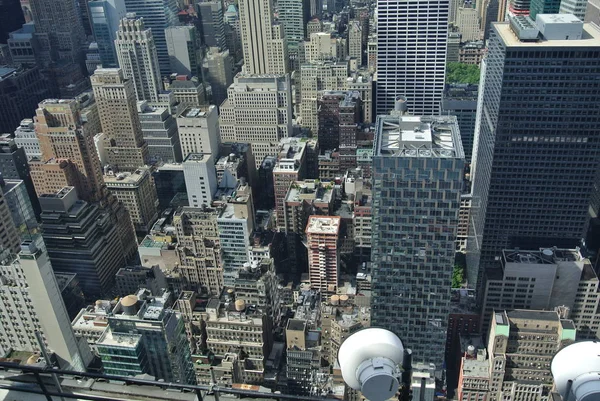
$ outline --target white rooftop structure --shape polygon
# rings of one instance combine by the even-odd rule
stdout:
[[[309,219],[306,230],[306,234],[338,234],[340,227],[340,222],[341,220],[339,216],[311,216]]]

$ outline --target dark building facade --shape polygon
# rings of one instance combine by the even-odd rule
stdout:
[[[77,274],[82,290],[87,301],[92,301],[102,296],[111,296],[114,290],[115,276],[119,269],[126,265],[123,249],[120,243],[117,229],[113,223],[109,214],[101,209],[95,204],[90,204],[79,199],[73,187],[65,187],[56,194],[44,195],[39,198],[42,209],[41,219],[43,230],[43,237],[54,271],[62,273]]]
[[[25,19],[23,13],[20,2],[19,0],[0,0],[0,44],[6,44],[9,37],[9,33],[19,29],[25,23]]]
[[[477,105],[477,96],[478,86],[465,84],[449,84],[446,87],[442,100],[441,110],[443,115],[451,115],[456,116],[459,126],[466,162],[470,164],[472,155],[475,128]]]
[[[34,115],[39,102],[47,98],[51,97],[46,82],[43,78],[38,68],[22,68],[0,67],[0,133],[8,133],[13,132],[19,126],[21,119],[30,118]]]
[[[467,277],[470,288],[481,289],[484,269],[497,267],[502,249],[536,249],[543,247],[573,248],[579,244],[587,229],[590,201],[600,159],[600,133],[597,128],[600,122],[600,96],[600,70],[595,67],[600,56],[600,28],[593,24],[581,24],[568,14],[554,14],[545,21],[545,32],[552,32],[550,39],[541,32],[534,41],[519,30],[519,26],[527,26],[527,33],[539,28],[523,16],[515,23],[496,23],[492,25],[487,58],[483,63],[480,102],[481,119],[475,144],[477,151],[472,168],[473,194],[467,246]]]
[[[5,179],[18,180],[22,180],[24,184],[35,215],[39,217],[41,211],[32,179],[30,175],[30,170],[24,148],[17,147],[13,140],[8,137],[0,138],[0,176]]]
[[[216,47],[223,50],[227,48],[226,44],[225,27],[223,16],[223,7],[220,1],[197,2],[197,10],[200,22],[203,42],[208,47]]]

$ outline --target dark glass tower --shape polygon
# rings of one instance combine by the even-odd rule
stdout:
[[[401,338],[407,348],[413,349],[413,361],[433,363],[440,369],[443,363],[450,299],[450,295],[460,201],[463,184],[464,154],[455,117],[378,116],[373,158],[372,217],[372,293],[371,326],[389,329]]]
[[[19,29],[25,23],[25,19],[23,13],[20,2],[19,0],[0,0],[0,44],[6,44],[9,36],[9,33]]]
[[[467,257],[469,286],[480,289],[484,269],[498,267],[502,249],[550,247],[569,248],[577,246],[586,232],[591,194],[600,159],[600,112],[600,68],[597,61],[600,56],[600,28],[592,24],[583,24],[570,14],[556,14],[544,18],[545,31],[540,33],[529,18],[521,17],[510,23],[496,23],[492,25],[487,58],[482,65],[478,114],[472,169],[473,193]]]

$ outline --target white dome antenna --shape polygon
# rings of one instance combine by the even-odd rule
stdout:
[[[556,388],[564,401],[600,401],[600,342],[592,341],[586,341],[572,344],[559,351],[552,360],[551,369]]]
[[[404,346],[398,337],[390,331],[379,328],[367,328],[353,334],[343,342],[338,353],[338,360],[341,368],[343,379],[348,386],[356,390],[360,390],[369,401],[384,401],[394,396],[398,390],[400,373],[398,365],[402,364],[404,356]]]

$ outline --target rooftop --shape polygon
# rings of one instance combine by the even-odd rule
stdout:
[[[124,184],[135,185],[139,184],[148,174],[148,170],[144,168],[145,169],[139,169],[132,173],[126,172],[115,174],[111,171],[104,175],[104,180],[108,187],[118,187]]]
[[[580,47],[600,47],[600,28],[594,24],[590,23],[583,24],[583,30],[581,39],[556,39],[548,40],[544,38],[536,41],[521,41],[511,28],[510,23],[505,22],[503,23],[492,23],[504,44],[509,47],[520,47],[524,48],[539,47],[563,47],[567,48]]]
[[[123,347],[124,348],[137,348],[141,341],[141,335],[137,334],[119,333],[115,333],[111,330],[107,330],[99,340],[97,343],[98,346]]]
[[[322,202],[327,204],[330,203],[333,197],[333,185],[320,183],[315,180],[305,180],[303,181],[294,181],[290,187],[285,200],[287,202],[299,202],[306,201],[310,202],[314,201],[318,203]]]
[[[534,320],[555,321],[559,321],[559,317],[556,311],[527,310],[523,310],[517,309],[518,310],[507,311],[506,314],[510,320],[515,319]]]
[[[193,107],[189,107],[184,110],[178,116],[178,117],[189,118],[206,118],[208,112],[212,110],[215,106],[211,105],[208,109],[206,108]]]
[[[339,234],[340,224],[341,218],[338,216],[313,216],[315,215],[309,217],[306,229],[306,234]]]
[[[193,161],[196,162],[208,162],[210,155],[211,154],[195,153],[191,153],[185,158],[184,163]]]
[[[450,116],[393,116],[379,116],[376,123],[375,148],[376,154],[382,156],[413,157],[440,158],[464,158],[456,117]]]
[[[582,256],[579,248],[573,249],[559,249],[555,247],[553,248],[541,248],[538,250],[522,250],[518,249],[502,251],[502,259],[503,263],[539,264],[557,264],[561,262],[576,262],[585,260]]]

